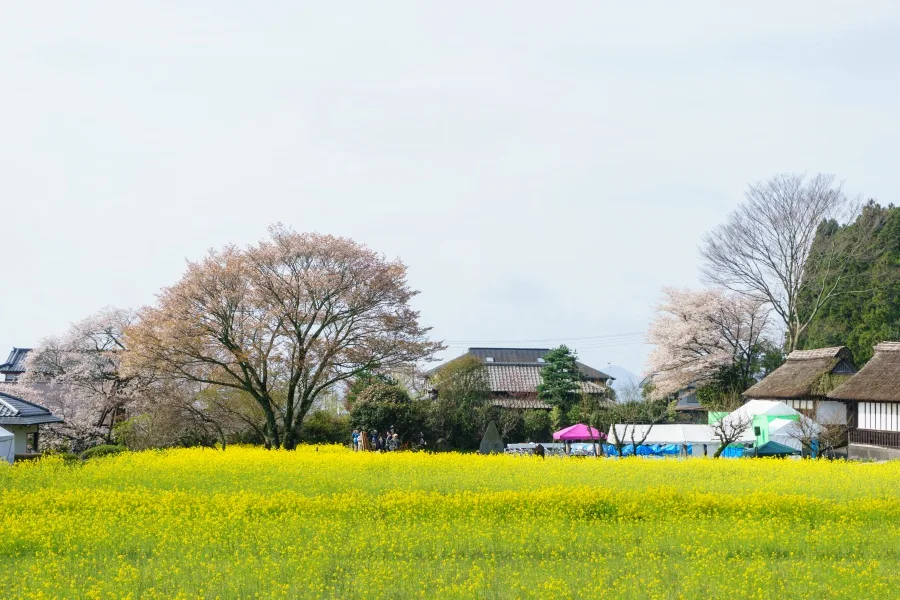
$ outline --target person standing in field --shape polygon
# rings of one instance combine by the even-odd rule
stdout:
[[[359,440],[360,432],[355,428],[352,433],[351,440],[351,446],[352,450],[357,451],[359,450]]]
[[[387,449],[390,451],[397,451],[399,447],[399,438],[398,434],[394,433],[391,437],[390,435],[387,445]]]

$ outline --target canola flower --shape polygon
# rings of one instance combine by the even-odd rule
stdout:
[[[879,464],[814,461],[754,460],[541,459],[520,457],[409,453],[354,453],[339,447],[301,448],[293,453],[237,446],[224,451],[193,449],[128,453],[70,466],[55,458],[0,468],[0,598],[580,598],[897,598],[900,581],[900,462]]]

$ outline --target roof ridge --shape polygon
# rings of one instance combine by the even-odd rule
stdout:
[[[4,392],[0,391],[0,400],[5,404],[11,408],[9,409],[15,410],[8,403],[3,400],[3,396],[10,398],[46,412],[52,414],[50,410],[45,407],[20,397]]]
[[[884,341],[874,346],[874,350],[877,352],[900,352],[900,342],[888,341]]]
[[[2,398],[2,396],[7,395],[0,392],[0,404],[4,405],[7,409],[11,411],[15,414],[18,414],[19,411],[16,409]]]

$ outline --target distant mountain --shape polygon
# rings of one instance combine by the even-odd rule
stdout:
[[[629,389],[632,390],[639,387],[642,377],[624,368],[613,365],[607,365],[599,369],[616,379],[610,385],[616,392],[617,396],[622,397]]]

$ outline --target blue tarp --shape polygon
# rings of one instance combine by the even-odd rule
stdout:
[[[667,445],[638,445],[637,450],[637,456],[679,456],[681,451],[681,446],[673,444]],[[604,453],[609,456],[617,456],[618,454],[614,445],[604,445]],[[630,444],[623,448],[622,456],[633,456],[634,447]],[[691,453],[691,446],[687,445],[687,452],[689,456]]]

